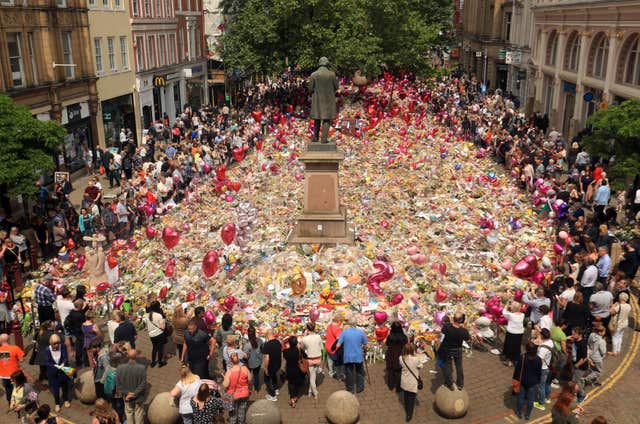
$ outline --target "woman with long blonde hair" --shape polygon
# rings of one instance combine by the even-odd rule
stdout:
[[[118,415],[108,402],[102,398],[98,398],[95,403],[95,407],[93,415],[94,417],[91,424],[120,424],[120,421]]]
[[[180,396],[179,403],[179,413],[181,416],[184,424],[193,424],[193,409],[191,405],[191,399],[197,395],[201,382],[200,378],[196,375],[192,373],[188,366],[183,365],[180,370],[180,379],[170,393],[174,397]]]
[[[173,311],[172,322],[174,330],[172,337],[174,342],[176,345],[178,353],[178,358],[182,358],[182,353],[184,342],[184,334],[187,329],[188,325],[188,319],[185,313],[184,309],[182,305],[177,305]]]

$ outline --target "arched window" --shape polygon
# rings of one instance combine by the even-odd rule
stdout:
[[[640,85],[640,35],[636,33],[629,37],[622,46],[617,69],[618,69],[618,82],[633,85]]]
[[[558,34],[556,30],[553,30],[549,35],[546,48],[545,64],[553,66],[556,61],[556,55],[558,44]]]
[[[567,41],[567,46],[565,54],[564,69],[572,71],[577,72],[579,64],[580,50],[581,38],[577,31],[573,31],[570,35]]]
[[[609,50],[609,41],[605,33],[600,32],[595,36],[591,46],[590,56],[590,64],[589,69],[591,76],[602,79],[604,79],[606,75]]]

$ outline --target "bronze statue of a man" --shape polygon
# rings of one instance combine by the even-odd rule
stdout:
[[[329,61],[326,57],[319,58],[319,68],[310,75],[309,88],[312,93],[311,118],[314,120],[314,129],[313,142],[317,142],[319,137],[320,129],[322,126],[322,135],[321,142],[326,143],[332,120],[336,117],[337,113],[336,99],[335,94],[339,87],[339,82],[334,72],[328,69]]]

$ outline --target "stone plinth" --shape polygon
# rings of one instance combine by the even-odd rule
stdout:
[[[339,190],[339,170],[340,164],[344,158],[344,154],[335,149],[335,143],[311,143],[308,151],[300,155],[299,160],[305,164],[305,184],[303,213],[299,217],[289,242],[293,243],[324,244],[353,244],[353,233],[347,228],[347,216],[346,209],[340,205]]]

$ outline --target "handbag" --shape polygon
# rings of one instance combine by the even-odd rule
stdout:
[[[300,349],[298,349],[299,354],[300,356],[298,360],[298,366],[300,370],[303,374],[307,374],[309,370],[309,362],[307,358],[304,358]]]
[[[521,382],[524,366],[525,355],[522,355],[520,375],[518,379],[512,379],[512,393],[517,394],[520,392],[521,388]]]
[[[611,309],[613,313],[614,312],[616,316],[616,320],[610,320],[608,326],[609,331],[612,332],[616,332],[618,329],[619,321],[620,317],[621,307],[622,306],[618,305],[618,309],[619,310],[615,311],[615,307],[614,305]]]
[[[408,370],[413,376],[417,381],[417,386],[418,390],[422,390],[423,388],[423,383],[422,379],[418,376],[416,376],[408,365],[407,365],[405,359],[404,361],[404,357],[401,356],[401,358],[405,366]]]

